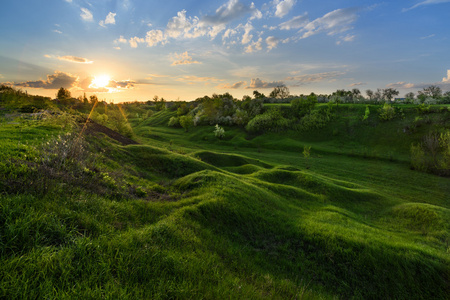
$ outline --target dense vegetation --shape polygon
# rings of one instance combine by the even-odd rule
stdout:
[[[272,92],[269,98],[259,93],[239,101],[228,94],[200,98],[192,102],[168,102],[155,97],[154,101],[116,105],[101,102],[95,97],[75,99],[61,89],[57,102],[2,86],[0,95],[0,298],[11,299],[36,298],[159,298],[322,299],[343,298],[446,299],[450,291],[449,227],[450,221],[450,111],[442,92],[417,103],[363,99],[360,94],[341,91],[329,96],[315,95],[288,97],[284,88]],[[140,143],[133,144],[127,139],[108,134],[96,123],[104,125]],[[88,116],[97,123],[88,122]]]

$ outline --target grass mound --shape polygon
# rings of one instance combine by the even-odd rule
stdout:
[[[203,161],[217,167],[238,167],[250,164],[265,168],[270,168],[271,166],[261,161],[242,156],[238,155],[228,154],[223,154],[207,151],[201,151],[194,154],[194,155]]]

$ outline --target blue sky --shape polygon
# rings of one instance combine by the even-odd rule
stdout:
[[[333,1],[291,0],[258,1],[234,0],[190,1],[102,0],[95,1],[75,0],[3,1],[0,16],[0,82],[11,84],[35,94],[54,96],[60,86],[70,89],[73,95],[94,94],[109,101],[151,100],[155,94],[170,100],[191,100],[205,95],[228,92],[239,98],[256,90],[268,94],[276,85],[285,84],[293,94],[330,93],[336,90],[358,88],[362,90],[392,87],[399,89],[401,93],[414,92],[432,84],[439,85],[445,91],[450,90],[450,32],[450,0],[375,1],[361,0],[337,0]]]

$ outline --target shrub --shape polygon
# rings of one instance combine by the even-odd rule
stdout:
[[[301,117],[307,114],[311,113],[312,110],[315,106],[317,102],[317,96],[313,94],[311,94],[305,98],[301,98],[295,99],[291,101],[291,106],[292,110],[297,117]]]
[[[168,126],[171,127],[180,126],[180,122],[178,117],[172,117],[169,119]]]
[[[395,108],[391,105],[387,103],[384,103],[383,107],[378,110],[379,112],[379,118],[383,121],[389,121],[395,118],[396,115]]]
[[[365,110],[365,114],[363,118],[363,121],[367,120],[369,118],[370,112],[369,106],[367,105]]]
[[[221,139],[225,137],[225,130],[217,124],[216,124],[215,128],[214,133],[217,138]]]
[[[417,170],[431,173],[442,176],[450,176],[450,130],[439,134],[435,133],[431,133],[425,136],[422,143],[411,145],[411,167]]]
[[[179,118],[180,125],[184,128],[187,133],[190,127],[191,128],[194,124],[193,117],[189,115],[184,115]]]
[[[274,131],[277,132],[288,129],[292,126],[292,121],[287,119],[283,117],[279,108],[271,108],[266,112],[262,114],[256,116],[251,120],[248,123],[245,129],[251,133]]]

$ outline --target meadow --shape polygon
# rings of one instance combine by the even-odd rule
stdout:
[[[404,105],[397,109],[398,117],[386,120],[381,117],[383,104],[317,104],[304,116],[331,116],[317,126],[289,122],[290,104],[263,104],[260,111],[271,112],[281,130],[251,131],[243,125],[220,125],[225,135],[217,135],[215,124],[167,126],[172,118],[180,118],[194,109],[156,108],[161,103],[132,103],[119,108],[95,105],[93,119],[138,142],[134,144],[108,134],[86,121],[92,107],[69,109],[39,100],[46,115],[35,115],[17,110],[16,105],[24,107],[27,97],[8,106],[4,100],[0,118],[0,299],[51,298],[128,299],[446,299],[450,293],[450,181],[443,168],[439,175],[431,169],[420,169],[412,163],[411,147],[423,142],[425,137],[449,131],[450,110],[448,105],[430,105],[425,113],[415,105]],[[435,159],[446,159],[444,146],[436,155]]]

